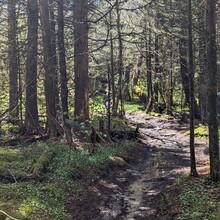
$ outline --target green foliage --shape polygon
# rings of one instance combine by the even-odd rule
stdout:
[[[66,202],[66,197],[62,188],[59,187],[54,184],[48,183],[28,183],[24,183],[14,184],[0,184],[0,190],[1,196],[0,201],[1,209],[7,211],[11,215],[16,217],[20,220],[41,219],[66,219],[64,215],[64,207],[62,204]]]
[[[39,142],[39,143],[26,147],[22,146],[16,149],[10,149],[0,148],[0,155],[1,159],[0,168],[2,175],[7,175],[14,178],[14,183],[0,183],[0,192],[1,196],[0,201],[0,205],[1,209],[20,220],[41,219],[45,220],[50,219],[66,219],[65,214],[65,205],[67,201],[67,190],[62,187],[60,187],[58,182],[53,180],[46,182],[39,183],[37,182],[20,182],[20,180],[30,174],[30,169],[34,161],[38,161],[36,160],[43,157],[39,155],[47,155],[47,152],[52,152],[53,146]],[[67,185],[62,184],[63,187]]]
[[[124,106],[126,114],[127,113],[136,113],[137,111],[144,110],[145,108],[144,104],[137,100],[131,100],[133,101],[129,101],[125,102]]]
[[[192,185],[190,182],[185,182],[185,185],[179,199],[181,209],[178,218],[178,220],[199,220],[203,219],[210,220],[216,220],[220,219],[220,202],[215,200],[213,196],[212,192],[218,189],[218,192],[220,186],[215,184],[207,185],[206,179],[202,178],[195,181],[194,180]]]
[[[91,117],[99,117],[101,115],[106,114],[106,108],[104,104],[104,100],[105,101],[102,96],[94,96],[96,97],[92,97],[94,98],[90,100],[90,111]]]
[[[67,164],[65,159],[62,165],[63,166],[66,173],[66,175],[70,175],[72,177],[76,179],[80,179],[82,178],[87,180],[96,178],[110,166],[117,164],[112,161],[112,157],[117,157],[117,155],[120,155],[121,160],[123,160],[122,156],[124,151],[125,153],[127,149],[128,149],[133,146],[131,143],[127,142],[124,143],[119,145],[112,146],[108,145],[98,145],[96,146],[97,150],[97,153],[95,154],[90,155],[87,151],[80,151],[82,152],[75,151],[71,153],[70,161]],[[63,153],[67,153],[67,155],[63,155],[63,158],[67,158],[69,152],[65,152]]]
[[[31,172],[31,167],[40,161],[45,161],[45,159],[51,156],[51,152],[56,152],[54,159],[49,163],[47,163],[47,177],[40,182],[34,180],[23,182],[17,179],[17,182],[11,183],[0,183],[0,208],[20,220],[30,220],[34,219],[49,220],[63,220],[67,219],[65,208],[71,193],[83,195],[86,193],[86,189],[80,184],[80,180],[89,181],[96,178],[105,173],[108,168],[112,166],[116,166],[121,165],[112,162],[112,158],[117,158],[120,162],[124,161],[123,154],[127,160],[126,151],[130,148],[134,146],[134,144],[130,142],[126,142],[118,144],[116,143],[101,145],[96,146],[97,150],[95,154],[89,154],[87,150],[77,151],[74,148],[58,146],[56,144],[47,142],[40,142],[26,147],[22,146],[15,148],[0,148],[0,172],[6,169],[10,169],[9,175],[14,175],[15,179],[18,175],[18,172],[23,173],[26,175]],[[1,214],[0,219],[5,219]]]
[[[20,127],[17,125],[9,124],[8,126],[8,130],[13,134],[19,134],[20,130]]]
[[[151,116],[157,117],[161,114],[154,112],[148,112],[148,115]]]
[[[200,124],[195,128],[194,132],[196,137],[207,138],[208,136],[208,127],[204,125]],[[186,134],[189,135],[190,133],[190,131],[187,131]]]

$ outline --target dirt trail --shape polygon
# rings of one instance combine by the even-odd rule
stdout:
[[[166,219],[157,212],[160,208],[159,201],[161,196],[160,193],[162,189],[173,182],[181,173],[188,172],[190,163],[189,158],[189,138],[185,134],[188,125],[178,123],[177,119],[170,119],[151,117],[149,118],[142,114],[135,115],[126,115],[131,124],[140,126],[140,138],[141,144],[134,153],[135,162],[127,168],[123,170],[116,170],[109,175],[90,187],[90,198],[86,201],[88,205],[85,205],[85,201],[78,204],[78,208],[81,207],[81,211],[75,211],[73,216],[71,214],[69,219],[87,220],[111,220],[115,219],[122,220],[134,220],[139,219],[148,220],[161,220]],[[198,166],[202,166],[207,157],[204,150],[207,143],[197,139],[196,153]]]

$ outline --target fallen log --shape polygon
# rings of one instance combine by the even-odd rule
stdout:
[[[34,165],[33,164],[31,171],[32,169],[32,172],[33,176],[37,178],[41,176],[47,169],[53,158],[55,157],[56,153],[56,149],[52,149],[48,151],[43,153],[38,159]]]
[[[36,135],[28,136],[26,135],[13,137],[9,140],[1,140],[0,138],[0,145],[7,146],[14,146],[20,143],[30,144],[31,143],[41,140],[45,140],[49,138],[48,134],[44,134],[40,135]]]

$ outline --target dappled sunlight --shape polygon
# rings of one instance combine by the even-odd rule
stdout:
[[[8,158],[12,158],[16,159],[19,155],[20,157],[21,151],[20,149],[3,148],[0,148],[0,158],[7,160]]]

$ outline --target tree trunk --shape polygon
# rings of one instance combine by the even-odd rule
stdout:
[[[88,77],[88,0],[75,0],[74,3],[74,43],[75,41],[74,48],[74,57],[75,85],[75,103],[74,116],[79,119],[83,121],[89,118],[89,109],[88,82],[89,78]]]
[[[25,116],[25,124],[28,130],[35,130],[37,129],[39,125],[38,120],[38,116],[37,95],[37,61],[38,41],[37,43],[38,37],[38,1],[36,0],[28,0],[27,4],[28,14],[28,36],[27,51],[26,72],[26,95]]]
[[[192,176],[197,176],[196,166],[195,149],[194,130],[194,71],[193,52],[192,25],[192,5],[191,0],[188,0],[188,36],[189,56],[189,81],[190,101],[190,154],[191,170],[190,172]]]
[[[125,85],[124,92],[124,96],[123,98],[128,101],[131,101],[131,97],[129,85],[130,85],[130,77],[131,69],[131,65],[127,65],[129,66],[126,66],[125,75]]]
[[[46,108],[47,116],[47,131],[49,135],[53,136],[57,136],[58,134],[57,111],[56,107],[55,86],[55,68],[53,60],[51,32],[50,26],[49,15],[48,0],[39,0],[40,6],[40,11],[42,27],[43,41],[44,58],[45,80],[45,85],[44,83],[45,89]]]
[[[59,63],[60,76],[61,94],[62,116],[64,126],[64,130],[66,138],[68,144],[72,145],[72,137],[71,128],[69,124],[67,123],[67,119],[69,119],[68,110],[68,88],[67,83],[68,85],[66,66],[66,54],[64,38],[64,15],[63,10],[64,0],[59,0],[57,1],[58,7],[58,15],[57,19],[58,27],[58,35]]]
[[[17,41],[16,43],[17,35],[17,29],[16,8],[16,0],[8,0],[8,56],[9,64],[8,62],[9,68],[9,83],[10,87],[9,98],[9,103],[10,115],[13,119],[18,117],[18,89],[18,64],[17,45]]]
[[[217,108],[217,66],[216,43],[216,14],[215,16],[216,10],[216,0],[207,0],[207,8],[206,13],[207,11],[206,19],[207,35],[207,70],[209,75],[208,82],[208,106],[209,140],[210,162],[210,174],[213,181],[219,181],[219,142],[218,131]]]
[[[151,34],[151,28],[149,31],[149,40],[147,44],[147,38],[146,41],[146,59],[147,75],[147,95],[149,102],[148,100],[147,107],[147,112],[151,111],[154,101],[153,89],[152,74],[152,56],[151,43],[152,39]]]
[[[118,93],[116,99],[115,108],[117,113],[118,106],[119,108],[119,102],[120,104],[120,116],[123,117],[125,113],[124,106],[122,90],[122,78],[124,69],[123,64],[123,45],[122,41],[121,24],[121,20],[119,4],[119,0],[116,0],[116,6],[117,20],[117,24],[118,42],[119,53],[118,58],[118,72],[119,76],[118,81]]]
[[[117,114],[116,103],[116,99],[115,82],[115,75],[114,58],[114,47],[113,42],[112,29],[113,31],[112,22],[112,12],[110,12],[110,19],[109,17],[110,23],[110,48],[111,54],[110,52],[111,60],[111,83],[112,99],[112,114],[115,115]]]
[[[137,69],[135,70],[135,74],[133,80],[133,87],[137,86],[139,78],[140,78],[141,73],[141,69],[143,56],[141,54],[137,59]]]
[[[68,93],[67,80],[66,61],[65,43],[64,40],[64,23],[63,4],[63,0],[58,0],[58,19],[57,17],[58,25],[58,39],[59,57],[59,64],[60,74],[61,92],[61,100],[63,116],[64,122],[67,118],[68,120]]]
[[[199,105],[201,118],[202,124],[207,123],[207,80],[208,76],[206,66],[207,61],[206,52],[206,47],[205,49],[206,41],[206,35],[204,30],[205,28],[205,13],[204,15],[205,8],[203,0],[201,0],[201,7],[200,11],[198,15],[199,27],[199,72]]]
[[[160,68],[159,57],[159,37],[156,33],[155,40],[155,73],[154,90],[154,95],[155,99],[154,97],[155,102],[152,104],[154,104],[153,107],[154,112],[156,109],[156,112],[158,108],[159,94],[159,84],[158,79],[159,81],[159,76],[158,76]]]
[[[58,82],[58,74],[57,67],[58,63],[57,59],[57,55],[56,50],[57,52],[56,43],[56,25],[54,11],[54,6],[55,0],[49,0],[49,14],[50,20],[51,38],[51,45],[52,57],[54,68],[55,73],[54,78],[54,87],[55,95],[56,107],[58,110],[59,106],[59,99]]]
[[[179,45],[180,49],[180,71],[183,88],[183,89],[185,96],[185,104],[189,104],[190,102],[189,85],[188,65],[187,58],[187,42],[184,37],[180,41]],[[195,118],[200,119],[199,108],[197,103],[194,97],[194,112]]]

